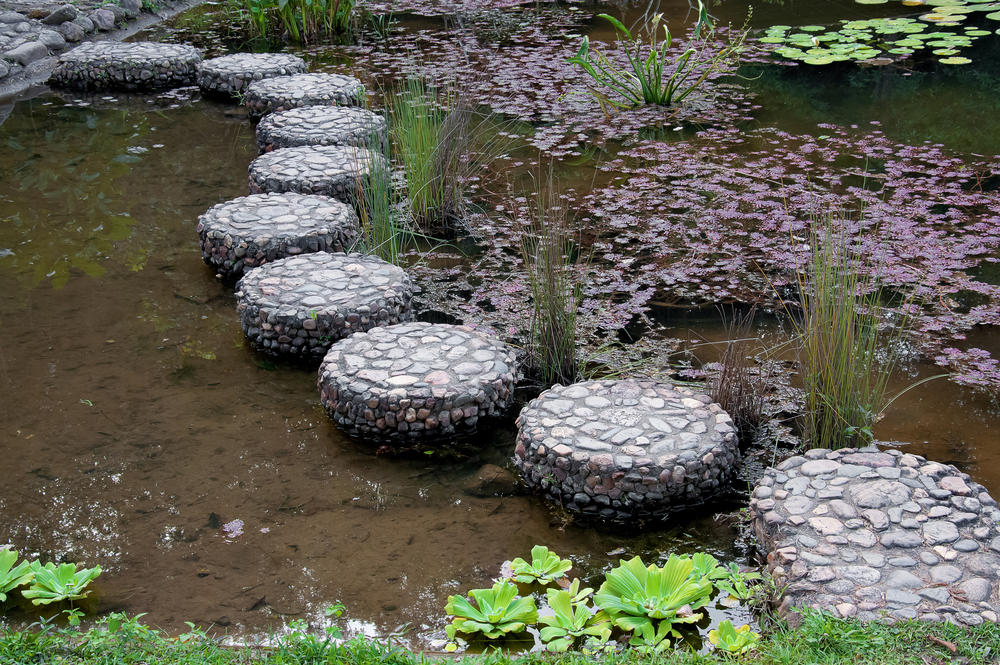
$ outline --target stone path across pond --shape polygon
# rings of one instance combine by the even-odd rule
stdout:
[[[351,203],[359,188],[375,169],[388,169],[385,159],[376,152],[353,146],[299,146],[269,152],[253,160],[249,167],[249,185],[251,193],[276,192],[293,192],[331,196],[345,202]]]
[[[755,533],[767,551],[767,566],[780,584],[787,584],[781,612],[799,606],[818,607],[842,617],[891,620],[915,618],[975,625],[1000,617],[1000,533],[998,504],[983,487],[953,466],[928,461],[922,457],[893,450],[863,449],[813,450],[768,469],[753,491],[750,506]]]
[[[203,57],[194,46],[152,42],[127,42],[101,41],[85,43],[63,54],[48,80],[52,86],[81,90],[108,90],[145,91],[160,90],[194,84],[198,65]]]
[[[263,153],[282,148],[301,146],[333,145],[366,147],[371,146],[385,146],[387,141],[387,123],[383,116],[358,107],[306,106],[266,115],[259,123],[256,132],[258,148]]]
[[[279,53],[235,53],[206,60],[199,66],[197,74],[197,83],[203,94],[226,98],[236,98],[243,94],[253,82],[276,77],[304,73],[308,70],[305,61],[295,55]]]
[[[365,88],[358,79],[338,74],[306,73],[268,79],[251,84],[246,91],[244,102],[251,117],[260,117],[270,113],[282,111],[293,108],[314,105],[355,106],[363,105],[365,98]]]

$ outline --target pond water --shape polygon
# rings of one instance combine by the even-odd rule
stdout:
[[[179,632],[187,621],[214,625],[238,638],[267,634],[294,617],[320,621],[325,605],[344,602],[351,632],[385,635],[409,623],[408,643],[425,648],[441,632],[447,595],[489,583],[504,562],[540,542],[573,559],[579,573],[592,581],[624,555],[656,560],[673,551],[707,551],[728,562],[744,556],[733,523],[712,516],[739,507],[726,503],[635,536],[574,524],[535,496],[478,497],[465,489],[483,464],[509,465],[515,431],[511,417],[488,425],[474,455],[385,456],[337,431],[319,405],[313,370],[264,360],[247,347],[240,331],[232,293],[201,261],[194,223],[210,205],[247,193],[247,164],[257,155],[252,125],[239,107],[203,100],[194,89],[161,95],[88,97],[45,93],[14,103],[0,129],[0,315],[0,419],[5,481],[0,496],[0,541],[47,558],[101,564],[99,611],[148,612],[147,622]],[[697,141],[700,124],[672,119],[665,135],[605,134],[595,154],[562,154],[559,145],[582,145],[596,136],[583,131],[542,146],[545,132],[565,132],[545,97],[564,82],[551,54],[571,55],[582,33],[609,38],[590,4],[457,13],[451,19],[398,12],[389,41],[304,51],[316,71],[353,72],[374,88],[420,60],[446,68],[461,44],[475,44],[464,55],[473,65],[508,60],[523,68],[521,87],[536,89],[516,130],[535,144],[511,154],[512,163],[552,156],[566,185],[584,200],[593,191],[621,180],[616,160],[622,151]],[[756,95],[738,111],[740,133],[774,129],[790,134],[821,133],[816,124],[877,125],[889,140],[909,144],[932,141],[960,153],[1000,154],[1000,125],[994,121],[998,47],[984,44],[968,69],[811,69],[756,65],[737,86]],[[913,390],[897,401],[875,434],[937,460],[954,463],[995,492],[1000,491],[999,411],[991,394],[941,379]],[[722,340],[726,333],[713,309],[655,308],[643,336],[646,341]],[[842,1],[755,7],[754,24],[816,22],[891,13]],[[231,47],[218,39],[219,7],[208,5],[153,31],[154,38],[189,39],[217,54]],[[497,286],[466,278],[467,283],[429,289],[432,295],[453,291],[451,314],[477,321],[463,302]],[[977,327],[962,344],[1000,354],[997,328]],[[510,93],[512,71],[485,67],[481,89]],[[900,385],[941,371],[927,360],[913,361],[896,381]],[[427,265],[467,273],[483,256],[474,254]],[[747,5],[729,1],[714,10],[722,20],[742,21]],[[658,9],[683,18],[688,4],[675,2]],[[610,7],[637,20],[646,6]]]

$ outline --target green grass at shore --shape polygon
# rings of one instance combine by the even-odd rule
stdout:
[[[171,638],[134,620],[125,621],[112,633],[105,624],[87,630],[55,629],[0,632],[0,664],[159,665],[420,665],[444,659],[467,665],[687,665],[724,663],[777,664],[806,664],[873,663],[893,665],[961,663],[971,665],[1000,662],[1000,625],[988,623],[974,628],[911,621],[892,625],[874,623],[866,625],[816,614],[795,630],[779,624],[762,640],[759,650],[742,656],[674,650],[654,656],[643,656],[634,651],[595,655],[573,652],[566,654],[512,654],[497,650],[482,655],[446,656],[416,653],[371,640],[357,639],[339,645],[322,637],[301,633],[276,638],[274,647],[226,647],[196,630],[179,638]]]

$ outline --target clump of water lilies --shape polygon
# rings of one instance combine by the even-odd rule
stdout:
[[[839,27],[815,25],[793,27],[785,25],[770,26],[759,40],[761,43],[777,45],[774,52],[782,57],[813,65],[824,65],[836,62],[863,61],[885,58],[894,59],[908,57],[923,51],[932,54],[942,64],[957,65],[970,63],[971,59],[960,55],[961,49],[971,46],[976,39],[993,34],[993,31],[973,25],[962,27],[962,23],[976,12],[986,12],[985,18],[1000,21],[1000,3],[989,0],[904,0],[903,4],[910,6],[927,5],[930,11],[915,17],[879,18],[859,20],[842,20]],[[863,4],[881,4],[888,0],[855,0]]]
[[[573,562],[561,558],[544,546],[534,546],[530,563],[518,557],[506,569],[507,577],[496,581],[491,588],[470,590],[469,599],[461,595],[450,595],[445,610],[452,619],[445,631],[451,640],[497,640],[528,631],[547,651],[562,652],[576,647],[592,652],[626,644],[645,653],[659,653],[681,638],[684,625],[696,631],[694,624],[704,618],[703,610],[714,598],[726,605],[748,601],[763,586],[760,573],[741,572],[738,566],[724,567],[710,554],[670,555],[663,565],[646,564],[637,556],[608,571],[598,590],[583,588],[580,580],[567,578]],[[720,651],[740,654],[753,649],[761,637],[747,625],[736,627],[726,619],[708,634],[709,641]],[[446,649],[455,651],[459,646],[452,641]],[[544,605],[538,606],[544,590]]]
[[[87,597],[91,592],[85,588],[102,572],[100,566],[78,569],[75,563],[63,563],[58,566],[52,562],[42,563],[37,560],[30,562],[26,560],[17,563],[19,556],[15,549],[0,549],[0,604],[7,603],[9,594],[18,590],[22,598],[29,600],[34,606],[49,605],[66,601],[72,602]]]

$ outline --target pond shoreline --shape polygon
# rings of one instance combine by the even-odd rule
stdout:
[[[93,31],[75,44],[64,43],[63,47],[49,48],[47,55],[21,65],[11,66],[0,78],[0,105],[8,105],[43,94],[49,90],[46,82],[59,61],[59,55],[80,44],[92,41],[122,41],[145,29],[167,20],[182,12],[202,4],[203,0],[166,0],[165,5],[153,12],[142,9],[135,18],[129,18],[123,26],[105,32]],[[1,2],[0,13],[5,14],[16,11],[25,15],[24,20],[33,32],[41,32],[47,28],[41,19],[31,18],[30,14],[59,6],[48,3],[29,10],[23,3],[11,2]],[[94,3],[84,3],[86,9],[99,9],[102,5]]]

